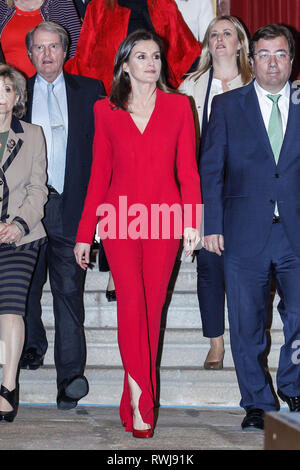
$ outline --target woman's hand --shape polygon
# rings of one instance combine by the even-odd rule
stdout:
[[[7,225],[7,223],[0,222],[0,238],[2,234],[5,230]]]
[[[192,255],[198,244],[200,240],[200,236],[198,230],[193,228],[185,228],[184,231],[184,241],[183,241],[185,256],[187,256]]]
[[[74,248],[74,253],[76,260],[76,261],[82,269],[86,270],[89,264],[90,260],[90,247],[91,245],[87,243],[80,243],[76,243],[76,244]]]
[[[19,228],[16,224],[12,223],[0,223],[0,243],[16,243],[20,241],[23,235],[22,231]]]

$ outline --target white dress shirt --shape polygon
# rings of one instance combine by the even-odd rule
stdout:
[[[212,101],[214,97],[220,94],[224,93],[224,92],[221,79],[213,78],[211,83],[210,94],[209,92],[207,111],[208,116],[207,117],[208,121],[209,121],[211,110]],[[241,80],[241,78],[240,73],[238,76],[231,80],[226,83],[228,90],[229,91],[238,87],[243,86]]]
[[[208,110],[208,121],[210,116],[211,110],[211,106],[213,98],[218,95],[223,93],[222,81],[216,78],[213,78],[211,84],[210,92],[209,94],[207,110]]]
[[[45,137],[47,150],[47,155],[49,159],[52,142],[52,133],[49,120],[48,105],[47,101],[48,93],[47,87],[48,83],[45,79],[38,74],[35,81],[33,93],[32,116],[32,123],[42,126]],[[67,136],[68,134],[68,111],[66,89],[63,72],[53,82],[54,87],[53,91],[58,101],[63,118]],[[48,181],[51,185],[51,176],[49,173],[49,169],[50,165],[48,165]]]
[[[214,18],[214,14],[211,0],[175,0],[180,11],[185,21],[193,33],[196,39],[202,42],[207,28],[210,22]]]
[[[257,94],[258,99],[260,108],[265,126],[268,133],[268,127],[272,109],[273,103],[267,96],[268,94],[271,95],[273,94],[271,93],[261,87],[255,79],[254,83],[254,87]],[[278,106],[281,114],[283,133],[284,137],[287,125],[289,109],[290,97],[290,85],[288,81],[286,84],[276,95],[280,94],[281,96],[278,101]]]
[[[283,137],[284,137],[286,130],[289,110],[290,98],[290,85],[288,81],[283,88],[275,94],[273,94],[262,88],[255,79],[254,83],[254,87],[258,98],[259,104],[266,130],[268,133],[269,122],[272,110],[273,104],[272,100],[267,97],[267,95],[281,95],[278,101],[278,106],[280,111],[282,123]],[[279,216],[278,206],[276,201],[274,211],[275,216]]]

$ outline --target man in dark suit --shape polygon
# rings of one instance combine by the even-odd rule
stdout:
[[[83,21],[86,10],[88,3],[92,0],[74,0],[75,6],[81,19],[82,19]]]
[[[289,81],[294,53],[294,42],[289,29],[279,25],[268,25],[255,32],[250,45],[250,54],[255,80],[247,86],[218,96],[213,101],[211,117],[200,165],[205,212],[204,228],[205,232],[204,243],[205,248],[220,255],[224,249],[225,273],[232,351],[242,398],[241,405],[247,411],[241,427],[245,430],[264,428],[264,411],[276,409],[276,400],[273,396],[264,366],[264,355],[266,348],[266,337],[265,330],[271,278],[275,277],[277,290],[281,300],[278,307],[284,326],[285,342],[281,350],[277,376],[278,396],[289,405],[290,411],[300,411],[300,372],[296,352],[300,337],[300,134],[300,107]]]
[[[63,66],[68,47],[68,37],[66,31],[56,23],[44,22],[27,34],[26,41],[28,54],[37,71],[36,75],[28,80],[28,105],[27,120],[43,127],[47,145],[49,199],[46,205],[44,222],[49,242],[41,247],[28,299],[25,352],[21,362],[21,367],[35,369],[42,365],[47,346],[47,340],[41,317],[41,297],[48,270],[52,294],[55,319],[55,339],[54,356],[57,373],[57,384],[58,388],[57,403],[59,409],[75,408],[79,399],[88,394],[88,384],[84,374],[86,351],[84,331],[84,310],[83,301],[84,273],[77,265],[73,252],[77,228],[84,202],[90,174],[94,128],[93,106],[96,100],[104,96],[105,92],[101,82],[89,78],[71,75],[63,72]]]

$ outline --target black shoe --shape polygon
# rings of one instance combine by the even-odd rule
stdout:
[[[20,368],[23,369],[31,370],[35,370],[42,366],[43,366],[43,364],[44,356],[42,355],[37,354],[37,352],[35,348],[28,348],[24,353],[21,358],[20,363]]]
[[[17,413],[18,403],[18,388],[17,386],[14,390],[10,391],[5,387],[1,384],[0,394],[10,405],[12,408],[12,410],[7,412],[8,411],[0,411],[0,421],[4,420],[5,421],[9,422],[13,422],[14,419]]]
[[[278,389],[277,393],[280,398],[287,403],[291,412],[300,412],[300,395],[292,397],[290,397],[286,395],[280,390]]]
[[[112,302],[117,300],[116,298],[116,294],[115,290],[106,290],[106,297],[108,302]]]
[[[57,405],[58,409],[67,410],[71,409],[76,407],[79,400],[88,394],[89,388],[87,379],[83,376],[78,376],[67,381],[63,381],[58,390],[57,401]]]
[[[242,429],[246,431],[264,430],[264,410],[256,408],[253,408],[248,411],[241,425]]]
[[[60,410],[68,410],[72,409],[76,407],[78,402],[75,400],[71,398],[66,395],[64,389],[62,389],[58,392],[57,399],[57,408]]]
[[[69,397],[73,399],[79,400],[88,394],[89,388],[87,379],[83,376],[79,376],[70,380],[65,387],[65,394]]]

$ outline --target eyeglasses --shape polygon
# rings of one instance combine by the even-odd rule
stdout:
[[[265,62],[269,61],[272,56],[273,56],[277,59],[276,60],[283,62],[285,61],[291,57],[289,53],[285,51],[277,51],[274,53],[267,52],[265,51],[261,51],[252,55],[257,56],[260,61]]]

